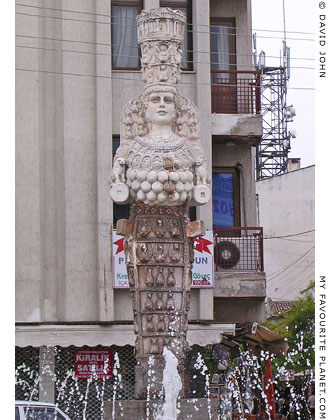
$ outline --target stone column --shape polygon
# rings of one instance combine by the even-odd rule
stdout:
[[[201,222],[188,222],[186,205],[169,207],[153,207],[135,202],[132,206],[130,220],[123,219],[118,221],[117,232],[125,236],[125,251],[128,276],[133,306],[134,320],[134,329],[137,334],[136,347],[136,355],[138,364],[136,368],[136,399],[143,399],[159,399],[162,395],[162,379],[164,364],[162,353],[165,346],[177,357],[179,364],[179,370],[183,384],[184,356],[187,349],[186,336],[188,324],[188,314],[190,303],[191,266],[193,261],[193,245],[192,238],[203,234],[203,227]],[[147,380],[150,375],[149,369],[153,371],[153,381]]]
[[[110,196],[118,203],[131,202],[131,212],[129,221],[123,219],[117,222],[117,232],[125,237],[125,255],[134,315],[134,330],[137,336],[136,343],[136,399],[162,399],[162,378],[166,354],[177,359],[179,374],[183,383],[183,370],[185,353],[187,349],[186,338],[190,300],[191,266],[193,259],[193,237],[204,235],[203,222],[190,222],[187,217],[189,206],[206,204],[210,198],[209,177],[206,161],[200,142],[198,111],[195,105],[176,91],[181,72],[180,67],[185,19],[184,13],[165,8],[142,10],[138,18],[138,39],[142,54],[142,67],[143,79],[146,84],[143,95],[130,101],[123,109],[121,121],[121,145],[116,154],[110,179],[111,183]],[[177,374],[177,388],[179,393],[180,378]]]
[[[112,115],[112,85],[107,78],[96,78],[96,136],[97,174],[97,211],[98,221],[97,225],[98,255],[98,264],[97,268],[99,287],[99,319],[102,321],[114,321],[114,313],[112,279],[112,272],[109,255],[110,245],[110,235],[109,228],[112,224],[113,216],[113,211],[110,201],[107,179],[108,172],[112,159],[112,118],[108,117]],[[96,26],[96,42],[108,43],[108,56],[95,55],[96,65],[96,74],[102,74],[111,77],[111,32],[107,26],[102,24]],[[111,6],[109,1],[97,0],[95,3],[95,13],[108,15],[111,14]]]
[[[54,391],[55,383],[54,381],[55,377],[55,356],[54,347],[41,346],[39,352],[39,373],[40,377],[39,392],[39,401],[53,403],[55,402],[55,389]]]
[[[200,133],[200,140],[206,159],[208,167],[212,169],[212,145],[211,122],[211,96],[210,73],[210,48],[209,19],[210,15],[209,4],[210,0],[193,0],[192,7],[193,25],[194,31],[193,46],[194,68],[196,71],[196,104],[199,110]],[[199,289],[199,302],[198,315],[199,319],[208,320],[213,320],[213,289]],[[213,228],[212,217],[212,202],[211,200],[203,206],[197,208],[197,218],[203,220],[206,230],[210,230]]]

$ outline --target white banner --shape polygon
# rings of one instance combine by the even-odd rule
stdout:
[[[113,231],[112,241],[113,245],[112,261],[113,263],[113,288],[128,288],[129,286],[128,281],[128,277],[126,267],[124,249],[124,237],[120,235],[117,235],[116,231]]]
[[[194,260],[192,270],[192,280],[191,287],[196,288],[204,288],[213,287],[213,231],[206,231],[205,235],[199,238],[194,238]],[[129,288],[124,251],[124,237],[120,235],[117,235],[116,231],[113,231],[113,252],[112,256],[113,266],[113,288]]]
[[[206,231],[204,236],[198,238],[194,238],[194,260],[192,268],[192,280],[191,287],[196,288],[213,287],[213,231],[209,230]]]

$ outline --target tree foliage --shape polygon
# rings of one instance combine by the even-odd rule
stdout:
[[[275,321],[266,321],[265,326],[271,330],[281,335],[286,338],[289,347],[287,356],[278,358],[278,365],[284,366],[288,369],[292,369],[296,372],[314,368],[315,358],[315,304],[314,299],[310,293],[304,297],[298,298],[291,307],[289,311],[281,316],[281,318]]]

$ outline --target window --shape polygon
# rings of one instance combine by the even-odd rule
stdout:
[[[32,408],[26,407],[24,408],[26,419],[29,420],[54,420],[58,418],[55,413],[55,410],[53,409],[41,407],[39,408],[34,407]]]
[[[237,76],[235,72],[236,66],[236,60],[235,19],[223,19],[219,18],[211,20],[210,29],[210,46],[211,76],[212,111],[216,113],[237,113]]]
[[[236,66],[236,58],[235,19],[223,19],[219,18],[217,19],[212,19],[210,26],[210,36],[211,66],[211,70],[217,71],[218,70],[235,70]]]
[[[129,218],[130,210],[130,206],[131,205],[127,204],[120,205],[113,202],[113,222],[114,228],[116,228],[116,224],[118,220],[123,219],[127,219]],[[112,157],[114,158],[115,155],[118,148],[120,144],[120,141],[119,136],[115,136],[112,141]]]
[[[181,67],[182,70],[193,70],[192,45],[192,11],[191,0],[186,1],[182,0],[160,0],[160,7],[166,7],[181,11],[185,13],[187,19],[185,29]]]
[[[136,18],[142,9],[142,0],[125,0],[122,1],[112,0],[112,26],[111,24],[112,31],[112,69],[140,69],[139,56],[139,52],[137,36],[137,29]]]
[[[240,226],[240,211],[239,188],[239,174],[235,168],[213,168],[212,181],[212,193],[213,215],[213,226],[220,227],[227,227]]]

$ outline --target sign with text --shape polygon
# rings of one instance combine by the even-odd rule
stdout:
[[[113,253],[112,257],[113,267],[113,288],[128,288],[129,286],[128,281],[128,277],[126,267],[124,249],[124,237],[120,235],[117,235],[116,231],[113,231],[113,237],[112,235],[113,243]]]
[[[192,268],[192,280],[191,287],[196,288],[213,287],[213,231],[210,230],[205,232],[205,235],[194,239],[194,260]]]
[[[75,377],[79,380],[83,380],[92,379],[96,380],[107,379],[112,379],[112,352],[107,350],[75,350],[74,355],[74,369]]]
[[[294,372],[293,370],[289,369],[280,374],[280,381],[293,381],[295,379]]]
[[[213,287],[213,231],[206,231],[204,236],[198,238],[194,238],[194,260],[192,268],[192,280],[191,287],[196,288]],[[124,246],[124,237],[113,231],[113,250],[112,254],[113,270],[113,288],[128,288],[129,286],[125,261]]]

